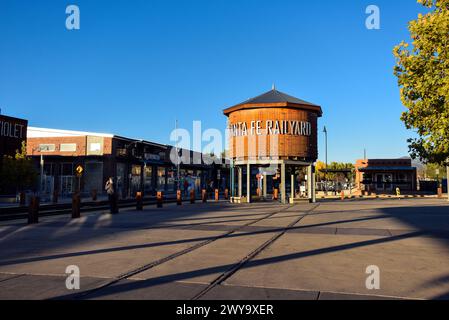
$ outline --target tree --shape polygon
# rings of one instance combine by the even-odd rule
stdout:
[[[437,164],[435,164],[427,163],[424,168],[424,172],[425,178],[437,180],[436,179],[444,178],[446,170],[444,167]]]
[[[327,175],[327,181],[344,181],[346,176],[351,182],[353,178],[353,172],[346,175],[342,173],[328,172]],[[328,171],[340,170],[344,170],[348,169],[353,170],[355,166],[351,163],[331,162],[328,166]],[[318,160],[316,164],[316,175],[318,181],[322,181],[326,180],[326,164],[323,162]]]
[[[17,150],[15,157],[9,156],[4,156],[2,163],[0,174],[0,180],[1,186],[0,186],[3,191],[10,191],[15,189],[16,192],[22,191],[26,188],[34,186],[37,178],[37,173],[33,163],[32,159],[26,156],[26,145],[24,141],[22,144],[21,151]]]
[[[417,20],[412,21],[408,24],[412,40],[411,44],[404,42],[394,48],[394,54],[396,58],[396,65],[393,72],[397,76],[400,89],[401,101],[409,111],[403,113],[401,118],[407,129],[416,130],[419,137],[408,140],[411,155],[414,159],[418,158],[424,162],[436,163],[442,165],[449,165],[449,0],[417,0],[424,6],[430,9],[429,13],[419,15]]]

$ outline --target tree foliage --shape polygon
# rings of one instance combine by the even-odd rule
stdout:
[[[4,191],[8,191],[13,190],[17,191],[15,192],[22,191],[26,188],[34,186],[37,177],[37,173],[32,161],[29,157],[26,156],[26,145],[24,141],[22,144],[21,151],[17,150],[15,157],[9,156],[4,156],[0,172],[0,188]]]
[[[401,118],[407,129],[415,130],[420,137],[408,140],[411,155],[414,159],[418,158],[422,161],[448,165],[449,151],[449,11],[449,0],[417,0],[421,4],[430,9],[429,13],[419,15],[417,20],[409,22],[409,29],[412,39],[411,43],[403,42],[394,48],[394,54],[396,58],[396,64],[394,72],[398,79],[402,103],[409,110],[403,113]]]
[[[322,181],[326,180],[326,165],[325,163],[321,161],[317,161],[316,166],[316,173],[317,179],[318,181]],[[351,163],[349,163],[331,162],[328,166],[328,170],[340,170],[349,169],[353,170],[355,166]],[[346,176],[342,173],[327,172],[327,180],[330,181],[342,180],[343,181],[347,176],[351,181],[353,177],[353,173],[346,175]]]
[[[427,163],[423,168],[421,173],[423,179],[435,179],[433,180],[444,178],[446,177],[446,168],[443,166],[436,164]]]

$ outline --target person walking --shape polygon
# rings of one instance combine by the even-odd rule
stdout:
[[[110,209],[111,214],[116,213],[115,193],[113,178],[111,176],[107,181],[105,185],[105,191],[107,192]]]

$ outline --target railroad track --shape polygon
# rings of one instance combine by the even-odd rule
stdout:
[[[180,251],[174,253],[162,258],[128,271],[96,287],[78,294],[74,294],[68,298],[72,299],[83,299],[120,281],[124,280],[148,270],[196,250],[212,243],[216,241],[227,237],[247,227],[286,211],[296,206],[291,204],[290,206],[268,213],[264,216],[237,227],[222,234],[218,235]],[[198,294],[193,297],[192,300],[197,300],[203,296],[212,289],[222,283],[240,269],[247,263],[272,244],[284,234],[317,208],[319,203],[312,208],[302,213],[300,217],[299,217],[279,231],[274,236],[251,252],[246,256],[220,275],[207,287]]]

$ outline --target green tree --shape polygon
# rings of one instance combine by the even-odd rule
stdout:
[[[419,158],[421,161],[448,165],[449,151],[449,0],[417,0],[421,4],[429,9],[428,13],[419,15],[417,20],[409,22],[409,29],[412,39],[411,43],[403,42],[394,48],[394,54],[396,58],[396,64],[394,72],[398,79],[402,103],[409,110],[403,113],[401,118],[407,128],[415,130],[419,137],[408,140],[411,155],[414,159]]]
[[[347,177],[351,181],[352,181],[354,173],[353,174],[354,165],[351,163],[331,162],[328,166],[329,171],[349,169],[353,171],[349,174],[330,172],[327,173],[327,181],[334,181],[338,180],[343,181]],[[316,173],[318,181],[324,181],[326,176],[326,167],[325,163],[321,161],[317,161],[316,166]]]
[[[424,169],[425,169],[424,173],[426,178],[430,179],[445,178],[446,172],[446,168],[442,166],[441,165],[428,163],[428,164],[425,165]]]
[[[15,189],[16,192],[20,192],[27,188],[34,186],[37,177],[37,173],[31,158],[27,157],[26,152],[26,145],[24,141],[22,144],[21,151],[17,150],[15,157],[9,156],[4,156],[0,172],[0,188],[4,191],[9,191]]]

